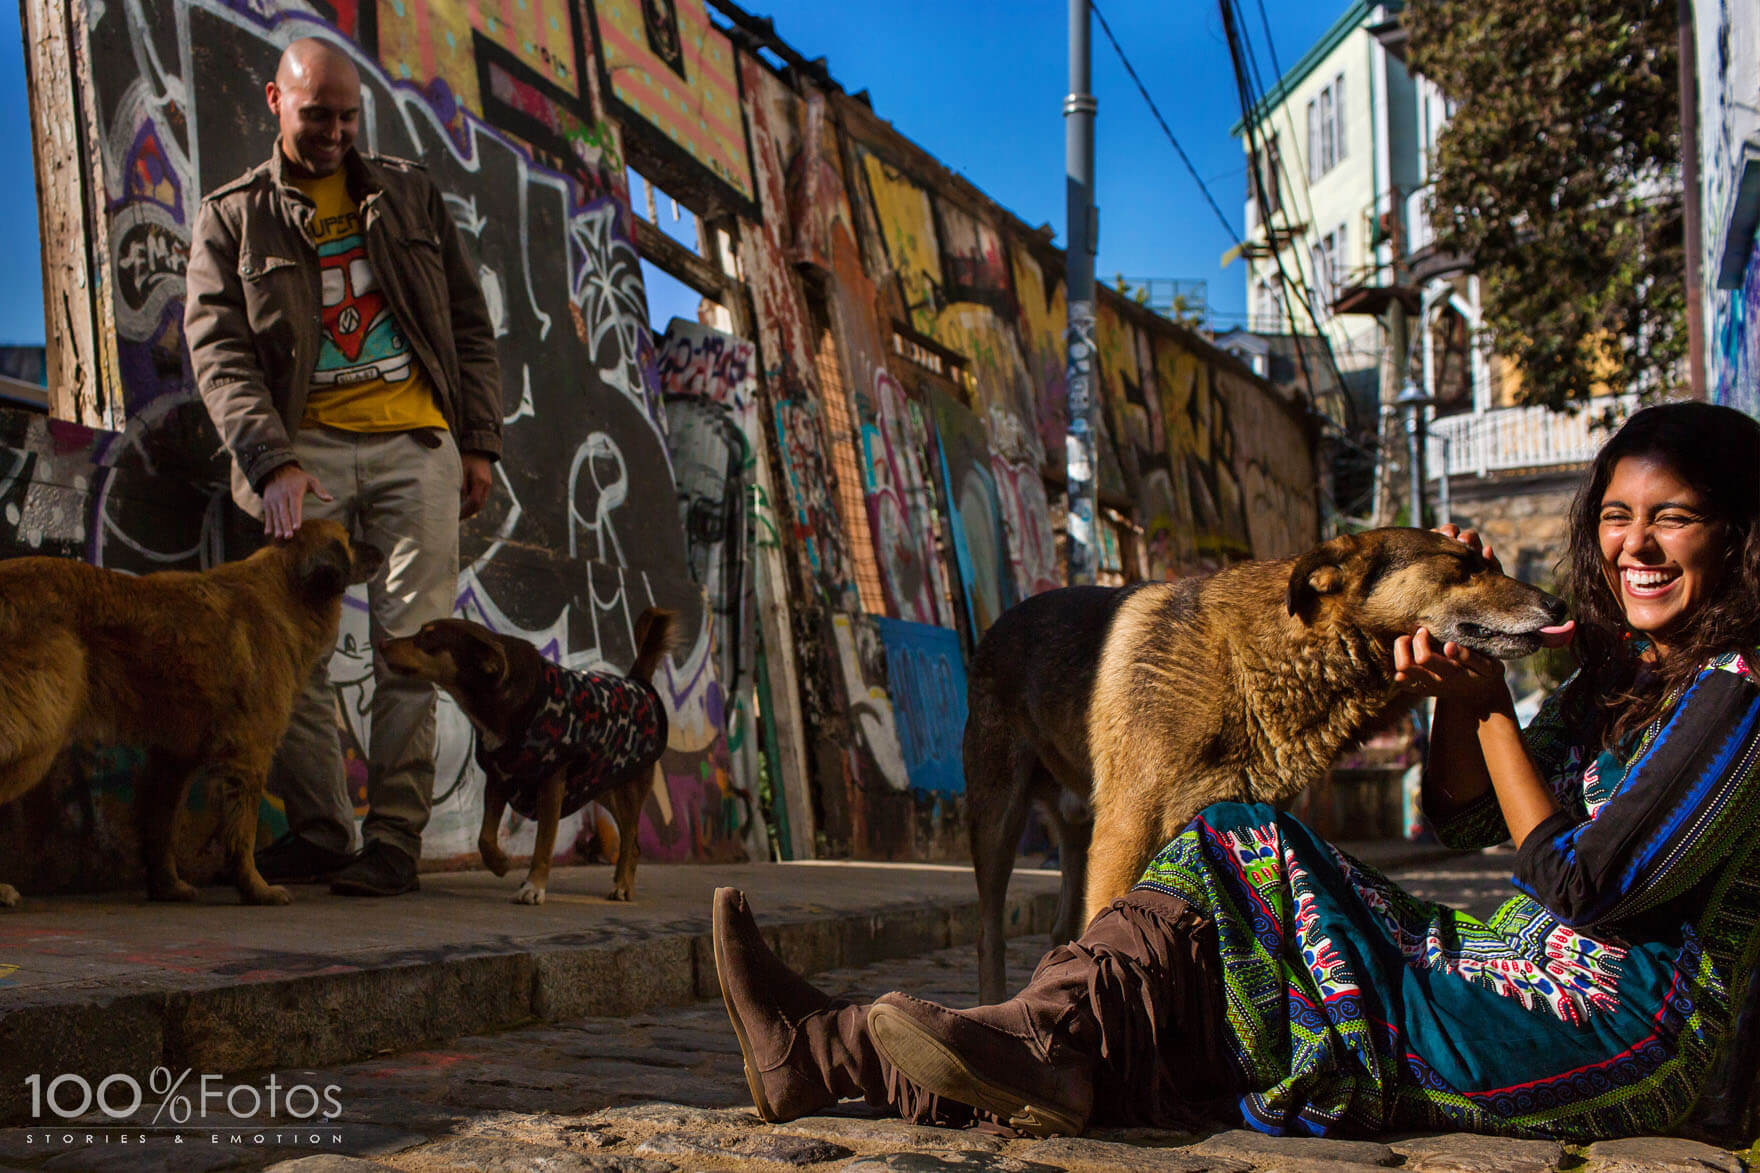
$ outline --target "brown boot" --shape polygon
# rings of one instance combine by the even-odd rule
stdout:
[[[816,1112],[845,1099],[863,1098],[876,1107],[893,1106],[893,1083],[869,1039],[866,1023],[867,1007],[828,997],[791,970],[766,946],[743,895],[736,889],[723,887],[714,892],[712,937],[716,967],[724,1000],[744,1057],[745,1073],[755,1107],[765,1122],[780,1123]]]
[[[1222,1027],[1214,974],[1205,970],[1202,934],[1209,923],[1175,896],[1138,890],[1096,918],[1079,941],[1047,952],[1026,989],[1009,1002],[958,1012],[895,992],[879,999],[869,1013],[868,1031],[884,1062],[921,1091],[988,1111],[1016,1130],[1036,1136],[1081,1133],[1098,1100],[1107,1105],[1108,1122],[1181,1126],[1192,1121],[1194,1096],[1222,1090],[1201,1085],[1217,1068],[1207,1039]]]
[[[869,1011],[868,1030],[881,1055],[916,1085],[943,1097],[991,1112],[1010,1127],[1032,1136],[1079,1135],[1086,1127],[1094,1102],[1095,1035],[1092,1016],[1087,1012],[1089,967],[1066,947],[1047,953],[1026,989],[1010,1001],[959,1012],[897,992],[882,996]]]

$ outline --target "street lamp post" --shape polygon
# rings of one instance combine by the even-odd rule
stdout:
[[[1069,0],[1069,90],[1063,105],[1066,128],[1066,210],[1068,238],[1066,265],[1067,315],[1066,547],[1069,585],[1091,585],[1096,581],[1097,557],[1095,524],[1096,472],[1094,421],[1095,361],[1094,275],[1098,225],[1093,198],[1094,155],[1093,128],[1097,102],[1090,90],[1090,0]]]
[[[1408,444],[1408,460],[1411,482],[1411,499],[1410,524],[1421,529],[1424,525],[1423,472],[1423,456],[1426,426],[1424,410],[1435,402],[1434,398],[1426,393],[1414,382],[1408,379],[1395,401],[1396,405],[1402,409]]]

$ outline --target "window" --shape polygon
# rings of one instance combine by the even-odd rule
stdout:
[[[1275,216],[1281,211],[1279,174],[1280,164],[1278,138],[1274,133],[1262,140],[1262,149],[1250,156],[1247,178],[1247,201],[1256,217],[1262,212],[1267,218]],[[1264,190],[1263,206],[1261,209],[1256,186],[1262,183]]]
[[[1284,328],[1279,322],[1279,309],[1275,292],[1269,280],[1261,277],[1255,283],[1249,328],[1259,332],[1279,332]]]
[[[1317,320],[1324,320],[1331,312],[1331,304],[1337,298],[1346,260],[1346,225],[1342,223],[1310,244],[1312,310]]]
[[[1318,180],[1346,157],[1344,75],[1340,73],[1307,104],[1308,175],[1309,181]]]

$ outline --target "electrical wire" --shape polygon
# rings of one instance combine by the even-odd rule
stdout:
[[[1261,162],[1266,153],[1260,151],[1255,110],[1258,103],[1253,92],[1253,75],[1257,72],[1244,47],[1244,31],[1237,26],[1232,0],[1219,0],[1225,38],[1228,44],[1242,110],[1243,130],[1247,138],[1255,197],[1258,202],[1270,252],[1278,274],[1287,317],[1293,326],[1296,319],[1291,305],[1290,290],[1298,290],[1304,295],[1293,299],[1301,302],[1306,316],[1320,340],[1347,418],[1347,430],[1357,430],[1356,411],[1328,335],[1319,322],[1312,305],[1312,292],[1297,267],[1298,279],[1292,279],[1285,268],[1271,224],[1271,215]],[[1309,395],[1313,397],[1312,380],[1305,367],[1305,348],[1298,345],[1297,352],[1304,362],[1304,374],[1309,384]],[[1280,172],[1283,160],[1276,161]]]
[[[1172,131],[1111,29],[1098,5],[1090,0],[1089,7],[1131,79],[1216,217],[1237,247],[1244,247],[1243,241],[1221,209],[1190,159]]]

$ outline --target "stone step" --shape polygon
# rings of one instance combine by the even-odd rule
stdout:
[[[0,917],[0,1123],[31,1123],[28,1078],[132,1076],[144,1089],[154,1071],[224,1074],[344,1063],[463,1034],[592,1015],[630,1015],[717,995],[708,930],[710,897],[717,885],[743,887],[783,960],[809,974],[976,942],[976,893],[965,865],[816,863],[643,866],[632,904],[607,901],[609,868],[556,868],[546,905],[511,904],[517,881],[475,872],[424,874],[422,891],[389,900],[348,899],[315,886],[294,888],[296,903],[280,908],[241,907],[229,891],[209,890],[198,905],[165,905],[119,896],[41,898]],[[1005,919],[1009,936],[1050,931],[1058,879],[1054,872],[1022,870],[1015,873]]]

